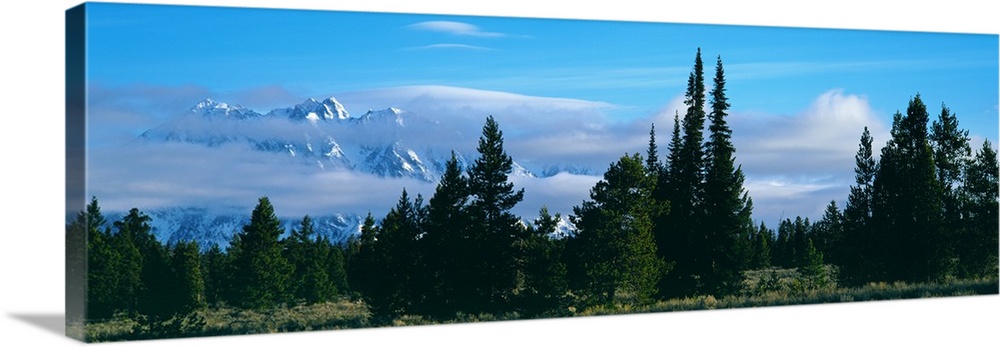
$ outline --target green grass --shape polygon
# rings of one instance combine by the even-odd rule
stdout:
[[[366,307],[362,302],[343,299],[334,302],[261,310],[249,310],[226,307],[198,310],[185,317],[176,317],[160,322],[143,322],[143,318],[119,317],[104,322],[88,323],[86,327],[87,341],[115,341],[183,337],[232,335],[359,328],[370,326],[368,320],[370,315]]]
[[[457,314],[453,319],[435,320],[420,315],[405,315],[389,321],[374,321],[363,302],[344,298],[334,302],[261,310],[245,310],[226,307],[203,309],[184,317],[178,317],[162,322],[151,322],[138,318],[120,316],[107,321],[87,323],[85,328],[88,341],[115,341],[202,336],[212,336],[363,328],[385,326],[407,326],[513,320],[523,318],[515,313],[502,315],[482,314]],[[858,288],[840,288],[831,280],[820,286],[803,281],[794,269],[768,269],[745,272],[744,289],[740,294],[720,298],[702,296],[662,301],[647,305],[618,304],[586,308],[570,307],[562,316],[588,316],[755,307],[832,303],[998,294],[998,277],[965,280],[955,279],[940,283],[872,283]]]

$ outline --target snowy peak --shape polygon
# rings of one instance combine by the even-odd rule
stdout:
[[[389,145],[379,146],[367,146],[363,147],[362,151],[364,158],[362,170],[376,175],[382,177],[406,177],[417,178],[426,181],[431,182],[436,179],[436,175],[413,149],[403,147],[398,141]]]
[[[314,123],[320,121],[346,120],[350,118],[350,114],[334,97],[330,97],[321,101],[311,98],[308,99],[299,104],[289,108],[280,108],[272,111],[267,115],[287,118],[292,120],[301,121],[307,120]]]
[[[399,126],[404,126],[403,111],[394,107],[390,107],[382,110],[370,110],[356,119],[357,123],[361,124],[384,123],[389,124],[394,123]]]
[[[202,116],[210,118],[228,118],[243,119],[259,117],[262,116],[259,113],[239,105],[232,105],[214,100],[209,98],[202,101],[197,104],[190,109],[190,112],[202,115]]]

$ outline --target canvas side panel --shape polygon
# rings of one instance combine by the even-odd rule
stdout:
[[[66,336],[83,341],[86,337],[84,328],[86,305],[87,253],[87,236],[85,219],[80,224],[78,218],[85,209],[86,159],[85,143],[86,109],[86,56],[86,4],[82,4],[65,11],[65,96],[66,100],[65,119],[66,123],[65,144],[65,192],[66,242],[65,246],[66,256],[66,291],[65,295],[66,315]]]

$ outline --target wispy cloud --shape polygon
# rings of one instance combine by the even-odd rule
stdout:
[[[484,51],[496,51],[496,49],[487,47],[473,45],[463,44],[444,43],[440,44],[432,44],[423,46],[407,48],[406,50],[426,50],[449,49],[471,50]]]
[[[427,21],[408,25],[409,29],[437,32],[460,36],[487,37],[505,37],[509,35],[497,32],[490,32],[481,30],[478,26],[462,22],[448,21]]]

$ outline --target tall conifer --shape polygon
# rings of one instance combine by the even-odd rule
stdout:
[[[527,236],[519,218],[510,211],[514,206],[523,200],[524,189],[515,190],[508,178],[513,169],[513,159],[505,152],[503,144],[503,134],[493,117],[489,115],[484,126],[477,150],[480,155],[468,169],[468,182],[470,198],[469,206],[470,236],[480,248],[478,257],[469,264],[480,276],[475,291],[478,303],[474,305],[476,312],[487,312],[498,311],[507,306],[511,291],[515,289],[514,241]]]
[[[284,232],[268,198],[262,196],[252,212],[250,221],[235,237],[230,248],[233,258],[235,292],[236,296],[235,304],[247,308],[269,308],[288,301],[291,295],[288,291],[292,266],[283,256],[279,238]]]
[[[718,295],[728,294],[737,290],[742,278],[742,272],[748,265],[750,234],[754,227],[751,217],[752,204],[743,184],[745,179],[741,168],[735,166],[735,148],[731,141],[732,130],[728,126],[726,119],[730,105],[726,96],[725,79],[722,61],[720,56],[717,61],[713,90],[711,94],[710,130],[709,140],[705,145],[706,164],[704,190],[704,196],[701,200],[704,218],[699,225],[705,241],[709,246],[699,258],[705,259],[704,268],[700,269],[699,274],[705,283],[707,293]]]
[[[668,156],[669,169],[667,174],[668,186],[666,196],[670,203],[670,213],[665,215],[657,225],[656,236],[657,244],[663,246],[661,252],[668,263],[674,263],[674,268],[661,282],[659,286],[661,297],[681,297],[691,295],[701,290],[699,275],[707,267],[708,261],[698,255],[707,254],[707,244],[701,239],[704,235],[700,231],[699,226],[703,216],[701,203],[704,175],[704,159],[703,135],[705,118],[705,94],[703,64],[699,47],[695,59],[694,67],[689,77],[684,101],[687,109],[676,136],[672,136],[670,152]]]
[[[435,190],[434,195],[429,199],[425,241],[428,271],[427,276],[432,279],[428,294],[426,311],[435,316],[447,316],[459,311],[469,311],[471,296],[474,292],[475,274],[466,266],[476,259],[476,248],[470,243],[471,231],[468,227],[467,203],[469,199],[468,181],[459,167],[456,155],[453,151],[451,157],[446,164],[445,171]]]
[[[652,178],[646,175],[642,159],[638,154],[623,156],[606,171],[603,178],[591,190],[589,200],[574,208],[574,220],[579,231],[577,235],[582,262],[583,275],[586,280],[582,289],[593,304],[609,304],[615,301],[634,303],[647,303],[655,297],[657,283],[667,270],[667,265],[656,253],[656,247],[652,231],[652,218],[660,207],[652,197]]]
[[[948,242],[942,232],[942,189],[936,173],[934,155],[929,143],[927,125],[929,114],[918,94],[909,103],[906,115],[896,114],[891,133],[892,137],[883,148],[878,170],[873,182],[872,231],[877,233],[870,243],[880,249],[868,255],[881,260],[878,266],[877,281],[925,281],[939,279],[946,274],[949,255],[946,247],[940,247]]]

